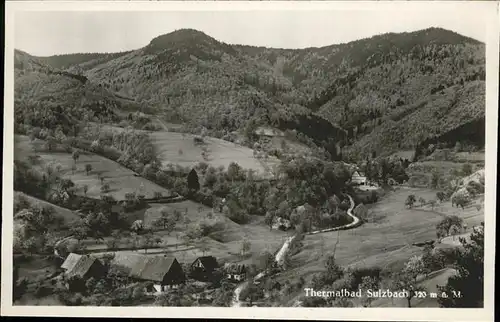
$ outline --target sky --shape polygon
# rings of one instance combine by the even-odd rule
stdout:
[[[225,43],[281,48],[294,48],[317,47],[343,43],[388,32],[409,32],[432,27],[441,27],[484,42],[486,38],[485,23],[482,16],[469,10],[453,12],[409,11],[338,11],[287,11],[268,10],[264,11],[138,11],[19,11],[15,13],[14,32],[14,44],[16,48],[37,56],[47,56],[57,54],[92,52],[116,52],[137,49],[145,46],[155,37],[183,28],[197,29]]]

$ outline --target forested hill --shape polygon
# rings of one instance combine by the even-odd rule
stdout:
[[[62,69],[68,68],[75,65],[82,64],[88,66],[93,63],[95,64],[102,63],[129,53],[129,51],[125,52],[113,53],[80,53],[70,54],[56,55],[44,57],[35,57],[40,61],[52,67]]]
[[[172,121],[187,123],[195,133],[206,127],[211,135],[222,137],[228,133],[256,123],[266,123],[285,129],[296,129],[326,148],[335,158],[337,143],[344,147],[345,153],[357,158],[370,154],[390,153],[400,149],[413,149],[420,143],[436,138],[451,138],[445,133],[467,133],[459,129],[473,122],[484,123],[485,45],[479,41],[439,28],[431,28],[420,31],[400,34],[390,33],[347,43],[323,47],[292,50],[225,44],[197,30],[183,29],[155,38],[145,47],[129,52],[96,57],[80,63],[76,58],[67,71],[86,76],[91,82],[147,105],[170,117]],[[468,140],[459,136],[453,140]],[[68,66],[58,61],[57,66]]]
[[[15,112],[15,131],[24,135],[27,129],[37,128],[58,129],[65,134],[78,132],[81,121],[89,121],[112,122],[118,120],[117,111],[123,108],[134,109],[135,103],[122,100],[108,90],[89,80],[84,75],[55,68],[45,64],[45,62],[22,51],[16,50],[14,54],[14,62],[15,84],[14,88]]]

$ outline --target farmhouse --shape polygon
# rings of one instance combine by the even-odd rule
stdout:
[[[200,280],[205,280],[211,277],[214,272],[218,268],[218,264],[216,258],[212,256],[204,256],[202,257],[198,257],[191,265],[191,274],[193,278]]]
[[[355,184],[362,185],[366,185],[367,183],[367,179],[364,173],[358,171],[354,171],[351,178],[351,182]]]
[[[226,263],[225,267],[224,265],[224,270],[228,279],[232,281],[238,281],[236,282],[243,281],[246,277],[246,266],[242,264],[228,263]]]
[[[163,292],[168,290],[178,288],[180,285],[185,283],[186,279],[183,269],[175,257],[159,256],[150,256],[139,254],[128,254],[117,254],[113,260],[112,264],[119,267],[133,279],[141,281],[148,281],[153,283],[145,290],[148,292]]]
[[[104,267],[101,263],[97,258],[86,255],[81,255],[74,253],[70,253],[66,259],[60,267],[65,270],[65,273],[67,277],[77,276],[83,279],[86,279],[91,277],[98,278],[102,277],[104,275],[105,271]]]

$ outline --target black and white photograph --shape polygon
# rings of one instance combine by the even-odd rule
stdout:
[[[312,318],[317,310],[326,318],[332,314],[318,308],[339,309],[350,316],[364,312],[366,320],[390,315],[386,308],[399,308],[408,317],[419,315],[451,320],[492,321],[498,98],[499,33],[498,4],[481,2],[404,2],[328,3],[294,6],[282,2],[265,5],[226,1],[217,3],[130,3],[33,2],[7,4],[2,231],[2,312],[9,315],[60,312],[72,316],[136,310],[170,316],[179,308],[191,315],[223,317],[227,309],[235,316]],[[462,313],[442,309],[473,309]]]

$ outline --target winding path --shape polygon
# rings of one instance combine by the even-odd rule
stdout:
[[[355,206],[353,198],[349,195],[347,195],[350,200],[350,207],[347,211],[347,213],[353,220],[351,223],[341,226],[306,233],[306,235],[311,235],[321,233],[350,229],[358,227],[362,222],[358,217],[354,216],[352,212]],[[286,239],[283,245],[277,253],[276,252],[275,260],[278,265],[282,265],[284,261],[285,256],[289,249],[290,245],[296,236],[294,235]],[[238,285],[234,292],[232,307],[240,307],[242,302],[239,298],[239,296],[244,287],[248,284],[248,280]],[[266,271],[264,271],[255,276],[254,280],[257,280],[265,276]]]

